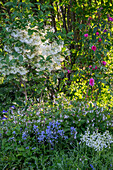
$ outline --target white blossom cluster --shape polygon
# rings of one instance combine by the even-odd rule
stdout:
[[[82,133],[81,138],[82,136],[81,141],[86,143],[87,146],[95,149],[95,151],[99,151],[104,150],[102,149],[109,147],[110,149],[110,144],[113,143],[113,138],[109,133],[109,131],[104,132],[103,135],[97,131],[95,132],[94,130],[93,134],[90,134],[90,132],[88,128],[87,131],[86,130],[84,136]]]
[[[30,64],[37,72],[38,75],[40,71],[43,71],[47,69],[50,73],[52,70],[56,70],[61,69],[61,63],[64,59],[62,51],[62,49],[64,46],[64,42],[60,40],[59,39],[59,44],[55,41],[54,41],[50,43],[48,39],[44,41],[43,40],[46,35],[47,31],[48,28],[49,28],[49,32],[50,32],[54,33],[54,29],[50,27],[44,27],[46,28],[45,29],[43,32],[39,31],[37,27],[31,28],[29,26],[25,28],[27,29],[21,30],[23,29],[14,29],[12,30],[7,27],[7,30],[10,35],[14,40],[14,44],[13,42],[10,46],[9,44],[4,45],[4,51],[7,52],[7,53],[9,57],[9,63],[4,62],[0,62],[0,71],[4,76],[6,75],[19,73],[20,75],[24,75],[28,72],[29,72],[28,68],[25,67],[25,63]],[[30,30],[34,30],[32,35],[29,35],[28,32]],[[70,54],[68,50],[66,48],[67,52],[67,56],[68,55]],[[13,60],[15,60],[15,62],[10,62]],[[22,60],[19,59],[21,56]],[[49,57],[47,56],[50,56],[50,59],[48,59]],[[6,65],[7,69],[5,67]],[[18,44],[19,41],[19,46]]]

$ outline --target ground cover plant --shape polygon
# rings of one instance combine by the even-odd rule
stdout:
[[[13,0],[9,1],[5,0],[4,3],[0,2],[1,11],[0,20],[0,109],[0,169],[68,169],[76,169],[80,170],[89,169],[113,169],[113,95],[112,91],[113,85],[113,79],[112,75],[113,67],[112,47],[113,43],[112,34],[112,23],[113,21],[110,1],[83,1],[85,2],[72,0],[57,0],[53,1],[49,0],[44,1],[36,0],[24,0],[26,1]]]
[[[102,107],[101,108],[90,103],[72,101],[68,101],[65,97],[60,97],[54,100],[54,104],[45,103],[32,105],[25,110],[26,108],[16,109],[13,105],[8,112],[4,112],[4,116],[1,121],[1,136],[2,141],[1,148],[1,167],[4,167],[18,169],[26,169],[24,168],[38,169],[47,168],[45,169],[74,168],[83,169],[85,168],[90,169],[92,164],[92,167],[102,169],[100,168],[112,169],[113,153],[113,124],[112,113],[109,109],[109,111]]]

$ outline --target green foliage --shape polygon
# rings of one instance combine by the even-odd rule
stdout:
[[[79,168],[83,169],[85,167],[89,168],[91,163],[96,169],[97,166],[102,167],[106,166],[107,168],[110,167],[110,163],[112,166],[112,153],[113,147],[111,143],[110,148],[105,148],[100,152],[96,151],[92,148],[90,148],[80,141],[81,134],[84,134],[88,126],[91,133],[98,128],[98,132],[104,133],[108,129],[113,136],[111,115],[106,109],[95,106],[90,103],[71,101],[62,96],[63,97],[59,97],[55,99],[53,104],[46,103],[30,105],[26,109],[25,107],[14,109],[10,108],[7,114],[2,120],[0,125],[1,129],[0,137],[2,141],[0,156],[1,158],[1,168],[24,168],[29,167],[41,169],[42,167],[49,168],[74,168]],[[71,131],[71,127],[76,129],[76,131]],[[63,129],[65,135],[60,134]],[[106,157],[109,156],[109,159]]]
[[[112,82],[113,78],[112,74],[113,70],[112,47],[113,43],[112,34],[112,16],[111,1],[93,1],[57,0],[54,1],[50,0],[43,1],[37,0],[24,0],[24,2],[13,0],[9,1],[5,0],[4,3],[0,2],[0,113],[0,144],[1,148],[0,153],[0,169],[89,169],[112,169],[113,163],[113,120],[113,97],[112,90],[113,86]],[[91,134],[98,129],[98,134],[104,134],[108,130],[111,136],[109,136],[111,143],[107,144],[112,148],[105,147],[100,151],[95,151],[94,147],[88,147],[88,143],[82,142],[81,136],[85,134],[88,127]],[[35,34],[37,39],[34,45],[29,44]],[[23,30],[24,41],[17,38],[17,34],[20,35]],[[89,83],[90,78],[94,78],[94,84],[92,87]],[[50,53],[45,57],[46,47]],[[53,70],[52,68],[54,56],[56,58]],[[13,111],[12,103],[17,107]],[[46,44],[42,51],[40,47]],[[52,51],[48,47],[53,45]],[[91,49],[95,46],[96,50]],[[19,52],[23,49],[22,54]],[[39,53],[37,56],[35,52]],[[62,59],[60,62],[58,58]],[[24,34],[26,34],[27,40]],[[33,58],[32,54],[35,54]]]
[[[24,87],[25,99],[27,101],[32,90],[33,91],[31,96],[34,98],[36,94],[39,95],[46,91],[42,84],[43,84],[47,87],[48,93],[46,96],[51,96],[51,100],[56,92],[62,91],[69,96],[73,97],[78,89],[73,90],[69,88],[73,86],[77,83],[82,92],[87,96],[87,90],[89,96],[88,100],[97,100],[102,90],[102,82],[105,86],[109,85],[109,91],[111,87],[112,75],[110,74],[112,66],[112,60],[110,57],[111,42],[112,38],[110,37],[111,33],[111,21],[108,21],[108,11],[106,11],[106,6],[107,4],[107,8],[111,5],[110,2],[106,4],[105,2],[102,4],[94,2],[87,3],[86,1],[84,2],[85,6],[82,6],[82,2],[77,2],[71,1],[56,1],[56,3],[52,1],[50,3],[49,1],[33,3],[29,1],[22,2],[16,1],[7,2],[4,4],[1,3],[2,7],[2,13],[0,22],[1,26],[1,30],[0,36],[2,41],[1,46],[1,63],[3,63],[3,73],[8,67],[4,64],[9,64],[9,65],[21,62],[22,67],[26,67],[30,72],[32,76],[27,75],[27,78],[31,80],[34,79],[33,85],[29,80],[25,82],[25,81],[21,84],[25,83]],[[47,81],[47,85],[45,81],[39,84],[41,79],[36,76],[35,68],[30,68],[37,61],[33,61],[30,65],[30,61],[24,62],[24,57],[17,52],[13,52],[14,58],[10,62],[9,58],[10,58],[6,51],[4,51],[4,45],[6,44],[10,46],[21,47],[23,44],[13,38],[11,37],[10,32],[6,31],[6,28],[9,27],[9,29],[20,29],[24,30],[28,23],[30,23],[30,27],[28,30],[28,35],[32,36],[34,32],[38,31],[31,29],[37,26],[40,31],[44,25],[54,25],[55,33],[50,32],[48,27],[47,35],[41,41],[46,41],[49,37],[49,43],[53,42],[56,38],[58,44],[59,42],[58,37],[64,41],[66,45],[70,50],[71,53],[69,57],[65,57],[64,67],[61,72],[54,71],[51,75],[46,75]],[[95,85],[93,89],[88,86],[88,82],[92,75],[95,81]],[[44,64],[48,61],[52,62],[51,56],[48,56],[45,62],[43,57],[40,61],[40,64]],[[30,49],[33,51],[35,47],[31,47],[27,44],[24,44],[26,50]],[[96,45],[97,49],[94,53],[91,49],[92,45]],[[92,70],[87,67],[92,64],[92,68],[97,66],[97,70]],[[101,62],[104,60],[107,62],[107,67],[104,67]],[[39,74],[40,76],[45,75],[44,71],[40,71]],[[85,32],[89,34],[88,38],[84,37]],[[70,75],[65,71],[70,69]],[[13,75],[9,75],[10,79],[15,77]],[[95,35],[98,30],[100,36]],[[103,40],[98,42],[99,37]],[[61,10],[61,17],[59,11],[59,7]],[[15,85],[17,80],[13,79]],[[67,48],[63,48],[64,54],[66,49]],[[109,74],[109,84],[107,78]],[[104,29],[108,31],[103,33]],[[3,56],[5,56],[5,61],[3,60]],[[77,80],[79,76],[79,83]],[[36,90],[34,93],[34,89],[40,89]],[[63,7],[65,6],[65,12]],[[52,21],[49,21],[51,17]],[[20,93],[22,91],[20,87]],[[36,91],[40,93],[37,94]],[[64,68],[67,70],[63,70]],[[109,13],[110,16],[110,10]]]

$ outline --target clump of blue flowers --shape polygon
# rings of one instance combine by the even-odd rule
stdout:
[[[33,128],[34,133],[37,134],[37,138],[40,144],[40,142],[45,142],[50,143],[53,147],[54,145],[54,143],[58,143],[58,139],[60,138],[64,139],[68,138],[68,137],[64,135],[64,131],[65,130],[61,129],[61,126],[59,122],[58,121],[54,122],[49,122],[49,124],[46,128],[46,129],[39,132],[38,127],[39,126],[34,125]]]

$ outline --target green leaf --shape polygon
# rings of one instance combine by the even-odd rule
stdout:
[[[52,60],[51,59],[51,55],[49,55],[48,57],[47,55],[46,61]]]
[[[16,157],[21,157],[23,155],[21,154],[17,154]]]
[[[25,149],[21,147],[17,149],[19,150],[17,151],[24,151]]]
[[[98,28],[99,27],[95,27],[93,31],[93,33],[96,33]]]
[[[57,81],[57,76],[55,75],[53,75],[53,80],[55,83],[56,85]]]
[[[60,74],[61,78],[65,77],[64,76],[64,73],[62,71]]]
[[[70,32],[66,35],[69,36],[74,35],[74,33],[72,32]]]
[[[13,2],[8,2],[3,5],[7,6],[13,6]]]
[[[74,35],[74,33],[73,32],[69,32],[67,35],[68,38],[73,39],[72,35]]]
[[[39,55],[44,61],[45,59],[42,55]]]
[[[18,15],[17,11],[14,11],[12,14],[12,19],[15,19]]]
[[[101,82],[105,84],[107,83],[105,79],[102,79]]]
[[[28,29],[28,35],[32,35],[34,31],[35,30]]]
[[[6,58],[6,62],[9,63],[9,56],[7,54]]]
[[[19,57],[19,61],[22,62],[23,60],[23,56],[21,54]]]

